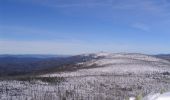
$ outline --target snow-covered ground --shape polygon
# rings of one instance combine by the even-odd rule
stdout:
[[[140,94],[151,98],[145,100],[163,100],[161,99],[150,99],[153,97],[147,94],[154,93],[158,93],[164,91],[170,91],[170,62],[150,56],[141,54],[133,54],[121,53],[117,54],[105,53],[98,53],[93,55],[94,59],[84,62],[79,62],[79,67],[83,66],[83,68],[74,71],[68,72],[61,72],[45,74],[36,77],[53,77],[57,79],[57,77],[63,77],[65,80],[58,84],[54,84],[37,81],[33,83],[32,82],[12,81],[0,81],[0,100],[58,100],[97,100],[126,100],[130,97],[133,97],[129,100],[133,100],[133,98]],[[85,57],[90,55],[86,54]],[[163,95],[159,95],[160,97]]]
[[[170,100],[170,92],[167,92],[163,93],[162,94],[160,93],[150,94],[143,98],[143,100]]]
[[[98,67],[85,69],[81,69],[77,71],[69,72],[65,72],[57,73],[42,75],[42,77],[53,77],[57,76],[57,77],[61,76],[64,77],[79,76],[96,75],[110,75],[135,74],[143,75],[144,74],[152,74],[157,73],[170,72],[170,62],[164,60],[149,56],[140,54],[112,54],[108,53],[100,54],[100,53],[93,56],[98,57],[102,56],[104,58],[98,59],[93,59],[93,60],[82,63],[78,63],[88,67],[89,66],[95,65],[96,66],[100,66]]]

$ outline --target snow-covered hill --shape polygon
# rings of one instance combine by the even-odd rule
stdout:
[[[102,53],[86,54],[75,56],[84,59],[70,66],[66,66],[65,65],[66,70],[69,67],[73,68],[75,70],[67,70],[59,72],[49,72],[49,73],[36,76],[36,78],[47,78],[51,79],[52,78],[58,80],[59,77],[65,79],[59,83],[49,83],[33,80],[37,82],[6,81],[0,81],[0,99],[5,100],[12,98],[16,98],[16,100],[43,100],[43,97],[47,99],[54,100],[73,100],[71,99],[78,100],[127,100],[131,97],[135,97],[140,94],[145,96],[151,93],[154,93],[170,91],[170,62],[166,60],[161,59],[151,56],[142,54],[128,53],[118,53],[114,54],[112,53],[108,53],[100,52]],[[14,92],[17,95],[13,95]],[[149,100],[151,99],[146,99]]]
[[[90,75],[106,75],[104,74],[110,75],[117,74],[115,75],[124,74],[141,74],[139,75],[148,74],[154,74],[159,73],[170,72],[170,62],[165,60],[142,54],[138,54],[122,53],[113,54],[111,53],[105,53],[101,52],[103,53],[90,54],[82,55],[83,56],[92,56],[90,57],[94,58],[89,61],[81,62],[76,64],[81,68],[83,65],[83,69],[77,70],[78,71],[68,72],[55,73],[51,74],[43,75],[44,77],[47,76],[53,77],[58,76],[62,76],[66,77],[73,76],[80,76],[85,75],[83,76]]]

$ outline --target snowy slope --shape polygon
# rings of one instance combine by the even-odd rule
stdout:
[[[69,72],[64,72],[51,74],[43,75],[44,76],[51,76],[49,77],[62,76],[67,77],[72,76],[76,76],[97,75],[101,75],[108,74],[106,75],[119,74],[144,74],[157,73],[170,72],[170,62],[161,59],[146,55],[140,54],[135,54],[121,53],[117,54],[105,53],[95,53],[97,54],[82,55],[85,56],[93,55],[93,59],[89,61],[85,62],[78,63],[78,65],[80,65],[88,67],[88,69],[81,69],[77,71]],[[95,66],[93,69],[93,65]],[[90,67],[92,68],[89,68]]]
[[[83,62],[79,62],[75,65],[77,70],[68,71],[43,74],[35,77],[52,77],[56,78],[61,77],[65,79],[59,84],[53,84],[42,82],[36,81],[38,82],[34,82],[8,81],[0,81],[0,100],[8,100],[11,98],[16,98],[14,100],[44,100],[44,98],[47,100],[106,100],[128,100],[127,98],[131,97],[133,98],[140,94],[145,96],[151,93],[158,93],[162,91],[170,91],[170,62],[165,60],[146,55],[142,54],[118,53],[115,54],[111,53],[100,52],[102,53],[87,54],[79,55],[84,57],[81,58],[90,58],[90,60],[80,60]],[[148,98],[147,98],[147,100],[153,100]]]
[[[113,99],[118,100],[116,99],[124,98],[127,96],[134,96],[140,94],[142,91],[143,95],[145,95],[151,92],[160,92],[161,90],[165,90],[170,91],[170,77],[169,75],[165,75],[162,73],[170,73],[170,62],[169,62],[165,60],[146,55],[142,54],[137,54],[119,53],[115,54],[109,53],[98,53],[94,54],[88,54],[82,56],[92,56],[93,59],[89,61],[78,63],[80,65],[88,67],[86,68],[85,68],[70,72],[63,72],[50,74],[42,75],[44,77],[65,77],[67,81],[67,82],[62,83],[67,87],[68,90],[73,90],[69,88],[70,84],[76,86],[80,86],[81,93],[86,94],[86,93],[90,93],[96,96],[96,99],[99,95],[96,94],[104,95],[100,98],[109,99]],[[112,95],[108,95],[107,93],[111,93],[109,92],[113,93]],[[119,96],[114,96],[118,94],[115,93],[119,93]]]

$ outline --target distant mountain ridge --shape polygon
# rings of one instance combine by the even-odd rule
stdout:
[[[97,60],[106,58],[108,59],[116,57],[128,57],[132,59],[139,57],[140,57],[144,60],[149,57],[150,59],[152,56],[136,53],[112,53],[104,52],[100,52],[98,53],[94,53],[78,55],[73,56],[65,55],[39,55],[41,54],[32,55],[28,54],[24,55],[10,55],[6,54],[4,55],[0,55],[0,76],[7,76],[25,74],[33,72],[44,72],[49,73],[47,72],[64,71],[68,71],[72,70],[72,71],[83,68],[85,67],[79,67],[81,66],[86,66],[87,68],[87,65],[80,65],[83,63],[91,62]],[[170,55],[153,55],[153,57],[154,59],[158,58],[168,60],[170,61]],[[95,63],[90,65],[89,68],[94,66]],[[145,58],[142,58],[143,57]]]
[[[74,56],[66,56],[60,55],[62,56],[54,55],[0,55],[0,76],[6,76],[21,75],[30,73],[35,72],[36,74],[37,70],[39,72],[43,71],[43,72],[49,69],[56,68],[60,67],[61,68],[66,65],[74,65],[75,63],[82,62],[82,61],[90,59],[92,57],[78,56],[80,55]]]
[[[0,55],[0,76],[8,76],[15,75],[26,74],[34,71],[41,70],[46,68],[50,68],[52,66],[57,66],[62,63],[64,63],[59,59],[64,59],[69,56],[57,55]]]
[[[155,55],[155,57],[156,57],[170,61],[170,54],[158,54],[160,55]]]
[[[5,57],[9,57],[22,58],[49,58],[62,57],[67,57],[71,55],[59,55],[45,54],[2,54],[1,53],[0,58]]]

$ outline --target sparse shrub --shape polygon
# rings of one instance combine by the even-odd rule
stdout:
[[[66,100],[66,97],[62,97],[62,100]]]
[[[142,94],[140,94],[136,96],[136,100],[142,100],[143,97]]]
[[[125,100],[129,100],[129,97],[125,97]]]
[[[162,94],[166,91],[164,89],[161,89],[160,93]]]

